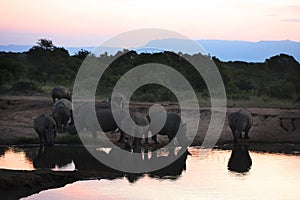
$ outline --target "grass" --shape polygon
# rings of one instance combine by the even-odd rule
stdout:
[[[295,108],[298,109],[300,108],[300,102],[295,102],[294,100],[288,99],[279,99],[262,96],[261,97],[255,96],[250,96],[249,99],[227,99],[227,106],[230,107],[247,107],[266,108],[276,108],[295,109]]]
[[[82,143],[78,135],[73,136],[64,134],[62,135],[60,135],[58,134],[55,140],[55,143],[58,144],[82,144]],[[21,138],[17,138],[15,142],[17,144],[39,144],[40,142],[38,137],[19,137]]]
[[[250,96],[246,94],[243,93],[239,94],[227,94],[227,107],[244,107],[271,108],[275,108],[300,109],[300,101],[295,101],[295,98],[291,99],[279,99],[266,96]],[[47,83],[47,85],[42,85],[39,83],[35,82],[39,90],[38,91],[24,92],[20,91],[16,92],[11,92],[11,85],[5,84],[7,85],[1,85],[0,90],[1,94],[16,95],[29,95],[46,96],[50,97],[50,94],[53,87],[58,86],[53,83]],[[196,93],[200,107],[210,107],[211,105],[210,99],[208,94],[204,93]],[[109,95],[103,94],[96,94],[96,99],[107,99]],[[152,101],[154,101],[156,97],[152,97]],[[72,85],[67,86],[71,89]],[[145,101],[141,102],[147,102],[147,97]],[[186,96],[188,99],[188,93]],[[168,103],[173,103],[171,102],[165,102]]]
[[[82,143],[78,135],[72,135],[60,134],[62,135],[57,135],[55,142],[55,143],[64,144],[82,144]]]
[[[20,137],[16,139],[15,143],[18,144],[39,144],[39,138],[37,137]]]
[[[55,144],[82,144],[82,142],[79,136],[77,135],[59,134],[58,133],[55,140]],[[39,144],[40,142],[38,137],[19,137],[15,140],[14,144],[18,144],[16,145],[23,144]],[[103,143],[103,140],[100,139],[102,138],[98,136],[97,139],[94,139],[91,135],[87,133],[86,135],[87,136],[83,138],[86,144],[90,144],[90,145]]]
[[[296,109],[300,109],[300,104],[299,100],[297,103],[294,99],[281,99],[273,98],[265,96],[248,96],[245,98],[236,98],[236,96],[229,96],[231,95],[227,96],[227,106],[229,107],[233,107],[258,108],[275,108]],[[200,107],[210,107],[210,98],[208,97],[203,97],[202,93],[197,93],[197,95]]]

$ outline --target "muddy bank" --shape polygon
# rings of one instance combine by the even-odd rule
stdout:
[[[51,113],[51,109],[52,103],[51,98],[38,96],[0,96],[0,144],[19,144],[19,138],[37,138],[37,134],[33,131],[33,119],[42,113]],[[250,138],[248,142],[255,143],[283,143],[300,144],[300,109],[256,108],[247,108],[252,114],[254,118],[254,124],[249,134]],[[201,145],[206,134],[210,122],[211,112],[209,108],[200,108],[200,123],[198,131],[192,145],[196,146]],[[218,141],[218,144],[232,143],[232,135],[227,122],[226,121]],[[132,105],[133,108],[143,111],[145,111],[150,104],[137,104]],[[178,106],[171,104],[165,105],[167,110],[178,111]],[[113,142],[118,139],[118,135],[108,135]],[[226,114],[237,110],[240,108],[228,108]],[[159,138],[162,142],[166,141],[166,138]]]
[[[100,179],[104,178],[107,179],[113,179],[124,176],[124,173],[119,172],[97,171],[62,171],[40,170],[29,171],[19,170],[12,170],[0,169],[0,190],[1,198],[6,199],[17,199],[31,195],[47,189],[62,187],[70,183],[81,180],[94,179]]]

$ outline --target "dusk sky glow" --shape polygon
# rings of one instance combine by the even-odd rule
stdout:
[[[195,0],[181,1],[168,1],[155,0],[149,1],[127,0],[104,1],[92,0],[88,1],[80,0],[72,0],[59,1],[47,0],[43,1],[31,0],[20,1],[15,0],[10,1],[0,1],[0,8],[2,15],[0,19],[0,45],[17,44],[33,44],[40,38],[49,38],[53,40],[55,44],[63,46],[94,46],[100,44],[105,40],[117,34],[135,29],[144,28],[160,28],[172,30],[185,35],[193,39],[209,39],[232,40],[258,41],[263,40],[287,40],[300,41],[300,0],[267,0],[263,1],[255,0],[246,0],[242,1],[234,0],[222,1],[224,0],[199,1]]]

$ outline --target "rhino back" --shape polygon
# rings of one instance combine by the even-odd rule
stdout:
[[[244,109],[240,109],[240,111],[239,112],[247,118],[247,124],[246,129],[248,129],[252,126],[253,122],[253,118],[251,114],[248,110]]]
[[[233,112],[235,113],[231,113],[228,118],[229,122],[229,126],[232,128],[243,131],[247,126],[248,124],[248,118],[243,114],[239,112]]]
[[[39,134],[43,132],[47,126],[55,126],[55,122],[53,118],[52,117],[45,114],[43,114],[34,119],[34,128]]]
[[[60,99],[61,98],[65,98],[69,99],[71,95],[71,93],[66,87],[62,86],[58,86],[58,87],[53,88],[52,92],[52,96]]]
[[[101,109],[96,111],[97,118],[102,130],[105,132],[110,131],[112,131],[116,129],[117,127],[117,125],[114,119],[111,109]]]
[[[174,132],[176,133],[180,125],[181,121],[181,117],[176,113],[167,113],[167,119],[164,126],[160,132],[163,133],[174,133]]]
[[[58,119],[62,121],[64,121],[69,120],[69,119],[71,115],[70,110],[64,106],[62,105],[55,107],[53,111],[53,115],[54,119]]]
[[[70,101],[66,99],[60,99],[54,103],[53,107],[54,109],[60,106],[65,106],[67,109],[72,110],[72,105],[71,101]]]

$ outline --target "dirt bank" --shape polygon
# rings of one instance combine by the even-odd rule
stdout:
[[[19,139],[26,137],[32,138],[37,136],[33,129],[33,119],[42,113],[51,113],[52,102],[50,97],[32,96],[0,96],[0,144],[16,144]],[[254,118],[254,123],[249,135],[251,139],[247,142],[254,143],[285,143],[300,144],[300,110],[294,109],[247,108],[251,112]],[[196,137],[194,140],[193,145],[201,145],[206,134],[210,122],[211,112],[209,108],[200,108],[200,127]],[[217,144],[231,143],[232,139],[232,135],[230,130],[226,121]],[[142,104],[135,104],[134,107],[142,110],[150,105]],[[175,105],[166,105],[167,109],[175,111],[178,109]],[[240,109],[238,108],[228,108],[227,113]],[[117,139],[118,138],[112,135],[112,140]]]
[[[2,199],[17,199],[31,195],[47,189],[62,187],[67,184],[72,183],[79,180],[86,180],[91,178],[96,179],[113,179],[124,176],[124,173],[115,171],[116,172],[102,171],[62,171],[40,170],[29,171],[19,170],[12,170],[0,169],[0,193]]]

